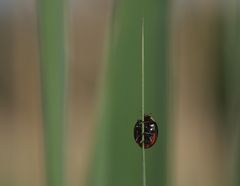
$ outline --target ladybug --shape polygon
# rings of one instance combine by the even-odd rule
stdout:
[[[154,120],[150,115],[144,115],[144,123],[143,121],[144,127],[144,147],[145,149],[149,148],[153,146],[157,140],[158,134],[158,128],[157,124]],[[136,143],[141,147],[142,147],[142,142],[143,144],[142,137],[142,120],[137,120],[137,121],[134,128],[134,138]]]

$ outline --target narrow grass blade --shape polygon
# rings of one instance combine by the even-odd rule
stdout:
[[[63,136],[64,113],[64,84],[65,80],[64,63],[65,56],[64,53],[64,33],[63,0],[38,0],[38,25],[39,33],[40,55],[41,74],[42,90],[42,102],[43,114],[44,130],[45,150],[46,166],[47,186],[64,186],[64,176],[63,142],[64,134]]]

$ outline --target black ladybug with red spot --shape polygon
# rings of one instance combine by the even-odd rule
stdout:
[[[141,121],[143,120],[137,120],[137,121],[134,128],[134,138],[136,143],[137,143],[141,148],[143,143],[142,136],[144,135],[144,148],[146,149],[151,147],[156,143],[158,136],[158,128],[157,124],[154,120],[150,115],[145,114],[144,117],[144,122]],[[144,125],[144,133],[143,135],[142,132],[142,122]]]

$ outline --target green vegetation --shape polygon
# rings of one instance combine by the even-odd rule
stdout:
[[[63,169],[64,164],[63,153],[63,144],[64,105],[64,83],[65,79],[64,64],[64,41],[63,6],[63,0],[38,0],[39,35],[40,41],[39,40],[40,48],[41,71],[42,93],[42,100],[44,129],[45,149],[46,166],[47,176],[47,186],[64,186],[64,176]]]
[[[167,8],[166,0],[162,1],[154,0],[150,2],[146,1],[144,5],[136,1],[122,0],[124,1],[117,1],[111,27],[111,34],[109,46],[109,57],[106,65],[107,67],[102,90],[100,110],[100,118],[97,131],[96,147],[94,150],[94,160],[92,164],[92,170],[89,175],[89,185],[94,186],[107,186],[138,185],[142,185],[142,154],[141,149],[135,143],[133,137],[133,128],[136,120],[141,118],[141,28],[143,13],[145,18],[145,113],[151,113],[154,118],[159,124],[159,139],[153,148],[146,150],[147,182],[148,185],[166,186],[167,158],[167,74],[168,69],[166,64],[167,48],[166,42],[167,38]]]

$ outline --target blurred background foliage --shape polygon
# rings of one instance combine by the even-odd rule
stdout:
[[[141,117],[141,18],[145,15],[145,48],[146,54],[145,73],[146,113],[151,113],[159,125],[160,132],[158,141],[154,147],[146,151],[147,175],[148,185],[195,186],[238,186],[240,182],[240,118],[239,57],[240,30],[239,3],[235,0],[202,0],[198,1],[186,0],[155,0],[142,2],[122,0],[72,0],[66,1],[48,0],[0,0],[0,7],[0,160],[0,185],[9,186],[51,186],[60,185],[78,186],[76,185],[93,186],[141,185],[142,180],[141,169],[141,150],[133,141],[133,127],[137,119]]]
[[[65,55],[64,12],[64,1],[56,0],[42,0],[37,3],[38,13],[38,25],[40,64],[40,74],[42,99],[42,109],[44,145],[46,172],[46,183],[50,186],[61,186],[65,185],[64,172],[64,140],[65,132],[64,134],[65,108],[65,68],[66,70]]]

